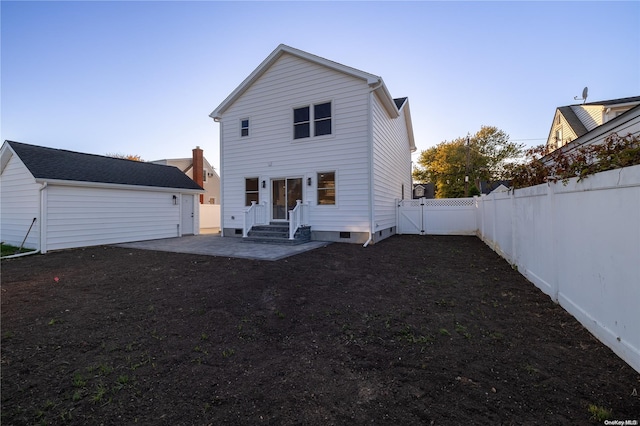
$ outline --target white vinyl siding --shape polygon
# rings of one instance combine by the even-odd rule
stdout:
[[[224,177],[222,222],[224,228],[242,228],[245,190],[245,176],[259,176],[259,182],[266,181],[266,189],[260,184],[260,200],[271,203],[270,178],[303,177],[303,199],[311,203],[310,218],[313,231],[340,231],[367,232],[370,224],[368,195],[369,189],[368,154],[368,101],[369,87],[364,81],[285,53],[229,107],[222,118],[221,133],[221,173]],[[293,109],[305,105],[332,102],[332,134],[293,140]],[[337,199],[335,206],[317,206],[316,173],[336,170]],[[239,128],[240,119],[251,115],[251,139],[241,139]],[[312,178],[312,186],[307,186],[307,178]]]
[[[409,139],[405,122],[404,111],[396,118],[390,118],[377,96],[372,95],[373,103],[373,151],[374,201],[374,215],[375,231],[383,230],[396,226],[396,199],[408,198],[408,190],[411,186],[411,164]]]
[[[40,191],[41,185],[36,183],[34,178],[28,171],[19,158],[13,155],[2,173],[0,191],[0,216],[1,220],[0,233],[0,239],[5,243],[19,247],[27,235],[34,218],[37,219],[25,242],[24,247],[32,249],[38,249],[40,244]]]
[[[172,196],[180,193],[78,187],[49,185],[46,190],[46,202],[47,206],[45,239],[48,250],[145,240],[178,236],[179,230],[178,226],[181,222],[180,209],[181,203],[174,204]]]

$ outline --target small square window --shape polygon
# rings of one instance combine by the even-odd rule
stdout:
[[[244,137],[249,135],[249,119],[245,119],[241,120],[241,136]]]

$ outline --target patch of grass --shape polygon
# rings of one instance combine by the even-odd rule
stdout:
[[[141,359],[137,362],[132,362],[131,358],[127,355],[126,359],[129,364],[129,366],[130,370],[134,371],[139,368],[149,364],[151,363],[151,358],[149,354],[148,353],[144,353],[140,358]]]
[[[196,352],[198,352],[202,353],[206,355],[208,355],[208,351],[206,349],[202,348],[198,345],[199,346],[195,346],[193,350]]]
[[[455,307],[456,305],[454,300],[452,300],[448,301],[444,299],[439,299],[441,300],[435,301],[436,305],[443,307]]]
[[[22,248],[22,250],[19,250],[19,247],[7,244],[1,243],[0,246],[0,256],[2,257],[9,256],[20,253],[24,253],[34,251],[33,249]]]
[[[408,324],[400,333],[400,339],[406,341],[410,343],[424,344],[433,343],[434,341],[434,337],[429,335],[426,336],[422,335],[416,335]]]
[[[533,366],[529,364],[527,364],[522,367],[525,371],[531,375],[539,373],[539,370]]]
[[[498,332],[492,332],[488,334],[488,337],[494,340],[495,340],[499,341],[504,339],[504,335],[502,333]]]
[[[277,311],[276,309],[275,314],[279,319],[283,319],[285,318],[285,314],[282,312],[278,310]]]
[[[602,422],[611,418],[612,414],[611,410],[605,408],[594,404],[589,404],[588,410],[591,415],[591,419],[598,422]]]
[[[229,348],[222,351],[222,354],[224,358],[228,358],[234,355],[235,354],[235,350],[231,348]]]
[[[472,335],[467,331],[466,327],[461,324],[457,322],[456,321],[455,327],[455,331],[459,334],[464,336],[465,338],[470,339],[471,339]]]
[[[48,323],[49,327],[50,326],[63,322],[61,320],[54,318],[52,318]]]
[[[99,383],[96,387],[95,393],[91,398],[91,400],[95,403],[103,402],[102,401],[103,399],[106,394],[107,390],[106,386],[105,386],[101,383]]]
[[[450,336],[450,332],[445,328],[440,328],[439,331],[440,335],[445,336]]]
[[[72,382],[74,387],[78,388],[82,388],[86,386],[87,382],[87,381],[83,376],[81,373],[75,373],[73,377],[73,381]]]
[[[201,333],[201,340],[205,341],[208,340],[208,335],[205,333]]]

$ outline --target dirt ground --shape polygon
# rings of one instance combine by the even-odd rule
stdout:
[[[604,419],[640,420],[640,375],[594,338],[581,325],[475,237],[433,236],[396,236],[372,246],[336,244],[274,262],[103,247],[69,250],[2,261],[1,293],[1,408],[3,425],[65,424],[82,425],[261,425],[461,425],[566,425],[603,424]]]

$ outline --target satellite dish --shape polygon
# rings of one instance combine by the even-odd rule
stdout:
[[[583,100],[583,104],[585,103],[588,95],[588,87],[584,87],[584,88],[582,92],[582,96],[581,98],[575,97],[574,96],[574,100]]]

